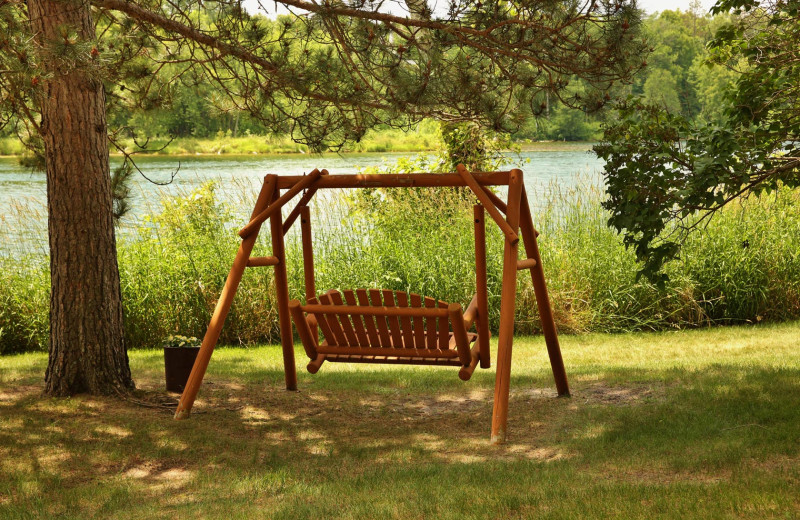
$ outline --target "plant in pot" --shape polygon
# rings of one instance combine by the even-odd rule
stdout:
[[[200,348],[201,341],[195,337],[189,337],[177,335],[171,335],[163,342],[165,366],[166,390],[181,393],[184,389]]]

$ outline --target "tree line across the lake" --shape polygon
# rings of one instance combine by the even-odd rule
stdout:
[[[211,142],[192,143],[191,138],[199,140],[218,140],[241,137],[236,153],[265,152],[279,153],[305,151],[306,147],[293,142],[286,136],[291,130],[271,128],[234,105],[218,85],[198,81],[188,75],[162,88],[160,94],[137,106],[119,102],[109,102],[109,127],[122,129],[122,135],[141,143],[150,138],[150,148],[158,148],[172,138],[178,138],[176,145],[166,149],[167,153],[194,153],[204,148],[219,151]],[[707,63],[708,52],[706,46],[718,28],[731,20],[731,14],[712,15],[699,9],[667,11],[650,15],[644,21],[644,32],[651,50],[641,58],[646,65],[627,85],[620,84],[615,88],[618,96],[634,95],[692,120],[717,121],[721,116],[721,97],[724,89],[734,76],[734,72],[723,66]],[[512,135],[514,139],[582,141],[601,139],[601,124],[615,117],[615,113],[608,110],[590,113],[568,106],[554,96],[546,96],[538,114],[529,114]],[[392,129],[379,127],[368,134],[367,139],[374,141],[365,146],[349,144],[349,148],[356,151],[406,151],[410,149],[429,149],[435,145],[434,126],[428,124],[418,128],[413,136],[405,136]],[[7,142],[0,145],[0,155],[22,153],[22,146]],[[20,129],[11,124],[0,129],[0,136],[11,137]],[[249,142],[245,138],[251,136],[273,136],[269,144]],[[405,146],[397,141],[412,139]]]
[[[678,113],[693,121],[716,122],[720,120],[722,107],[721,99],[725,89],[735,77],[735,72],[721,65],[709,63],[707,45],[719,28],[731,20],[731,14],[725,13],[712,15],[700,9],[695,8],[687,11],[667,10],[651,15],[644,20],[644,33],[650,46],[650,53],[642,57],[646,66],[633,77],[631,84],[618,86],[616,93],[619,97],[632,95],[646,102],[659,105],[673,113]],[[539,119],[530,118],[514,136],[518,139],[583,141],[600,139],[602,123],[613,121],[617,115],[613,110],[605,110],[589,115],[554,101]]]

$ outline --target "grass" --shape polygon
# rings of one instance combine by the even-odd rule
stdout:
[[[138,139],[138,143],[147,143],[147,150],[142,151],[133,139],[121,139],[120,144],[129,152],[157,155],[227,155],[260,154],[300,154],[309,153],[308,146],[293,142],[290,137],[285,135],[269,136],[245,135],[234,137],[222,135],[208,138],[188,137],[170,138],[153,137],[149,139]],[[398,129],[382,129],[369,131],[362,141],[348,145],[343,151],[360,153],[379,152],[413,152],[434,150],[439,144],[436,122],[426,121],[413,130],[405,131]],[[16,137],[0,137],[0,156],[17,156],[25,153],[25,149]],[[120,155],[116,150],[112,150],[112,154]]]
[[[294,154],[309,153],[308,147],[293,141],[287,136],[254,136],[201,138],[184,137],[171,140],[164,138],[154,138],[149,141],[148,146],[154,155],[209,155],[274,154]],[[361,142],[350,145],[343,151],[360,153],[373,152],[404,152],[427,151],[434,149],[437,144],[437,139],[435,133],[406,132],[392,129],[370,132]],[[123,140],[123,145],[130,152],[136,148],[133,140]]]
[[[494,371],[478,371],[469,384],[458,381],[454,369],[328,364],[315,377],[305,372],[300,349],[299,393],[284,391],[279,347],[221,348],[216,352],[191,421],[172,421],[174,395],[163,392],[163,363],[159,351],[134,351],[129,355],[140,392],[130,400],[83,396],[59,400],[41,396],[46,354],[30,353],[0,358],[0,518],[238,518],[798,518],[800,509],[800,322],[781,324],[675,332],[569,336],[561,338],[574,397],[556,399],[542,338],[518,337],[515,345],[508,445],[496,448],[488,444]]]

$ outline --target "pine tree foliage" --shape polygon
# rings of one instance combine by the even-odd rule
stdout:
[[[111,183],[113,215],[115,224],[119,224],[119,221],[127,214],[130,209],[130,204],[131,180],[135,170],[130,161],[125,160],[111,172]]]
[[[406,125],[428,116],[450,122],[474,121],[494,130],[513,131],[532,115],[541,113],[546,105],[545,96],[591,112],[605,105],[610,88],[625,82],[642,66],[645,44],[640,34],[640,14],[633,1],[461,0],[451,2],[446,13],[435,13],[427,3],[407,1],[402,14],[387,10],[382,3],[290,0],[278,2],[293,13],[272,18],[242,9],[242,2],[185,0],[177,2],[93,0],[97,39],[82,42],[65,26],[62,39],[37,47],[27,29],[25,4],[15,0],[0,0],[0,27],[7,36],[0,43],[3,57],[2,114],[21,116],[29,135],[35,134],[37,85],[41,85],[42,63],[58,63],[45,69],[50,72],[78,66],[104,79],[111,112],[115,106],[142,109],[169,107],[181,86],[213,85],[221,105],[248,113],[274,132],[286,132],[316,150],[336,148],[347,142],[360,140],[367,130],[379,124]]]

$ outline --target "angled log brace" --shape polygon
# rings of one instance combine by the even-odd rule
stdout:
[[[253,232],[241,243],[219,299],[202,342],[201,347],[178,405],[175,415],[176,420],[188,418],[209,363],[212,354],[220,335],[223,325],[231,306],[243,274],[246,268],[260,228],[260,224],[255,226]],[[276,190],[277,182],[277,175],[269,175],[265,179],[254,209],[251,218],[267,207]]]
[[[284,235],[288,232],[298,217],[316,193],[319,187],[313,185],[307,189],[307,190],[287,217],[283,224]],[[319,172],[324,176],[329,174],[328,170],[323,169]]]
[[[247,237],[264,222],[277,212],[290,200],[298,193],[312,184],[321,176],[321,172],[315,168],[308,176],[305,176],[284,194],[275,200],[266,208],[253,217],[248,224],[241,229],[238,234],[243,239]]]
[[[474,177],[463,165],[459,164],[457,168],[458,173],[463,180],[481,202],[494,220],[511,243],[517,243],[519,239],[517,233],[513,228],[504,218],[491,199],[487,195],[486,191],[477,181]]]

